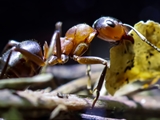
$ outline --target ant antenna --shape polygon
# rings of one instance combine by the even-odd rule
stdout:
[[[55,30],[58,30],[61,37],[62,35],[62,22],[59,21],[59,23],[58,21],[55,25]]]
[[[56,39],[59,38],[60,34],[61,34],[61,30],[62,22],[57,22],[55,25],[55,31],[51,39],[51,43],[50,44],[48,53],[47,57],[50,57],[52,55],[53,49],[56,43]]]
[[[128,27],[132,29],[141,39],[141,40],[145,42],[159,52],[160,52],[160,48],[157,47],[146,39],[144,36],[133,27],[132,26],[127,24],[123,24],[123,25]]]
[[[61,44],[56,42],[58,41],[55,41],[60,38],[61,28],[62,22],[57,22],[55,25],[55,30],[52,36],[51,41],[47,55],[46,65],[44,66],[43,67],[40,72],[40,73],[44,73],[46,70],[47,65],[48,67],[48,57],[49,59],[52,54],[54,49],[54,47],[56,44]]]

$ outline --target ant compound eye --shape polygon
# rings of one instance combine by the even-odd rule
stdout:
[[[116,26],[114,22],[110,20],[106,20],[106,24],[111,27],[115,27]]]

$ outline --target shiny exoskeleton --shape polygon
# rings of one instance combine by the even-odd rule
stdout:
[[[97,36],[102,39],[110,42],[116,41],[120,41],[124,35],[125,37],[126,35],[126,33],[124,28],[122,22],[117,19],[110,17],[102,17],[100,18],[94,22],[93,27],[98,31],[98,35]]]
[[[74,26],[67,31],[64,37],[60,37],[59,34],[59,32],[55,32],[55,35],[57,35],[56,42],[53,53],[52,54],[48,62],[48,63],[52,65],[57,64],[62,64],[66,63],[69,59],[70,57],[79,63],[84,64],[106,64],[106,61],[103,59],[98,57],[86,56],[82,56],[88,49],[91,42],[96,35],[97,33],[97,31],[88,25],[86,24],[79,24],[75,26]],[[49,45],[45,44],[45,47],[48,48],[47,46]]]
[[[9,57],[9,60],[7,64],[7,67],[5,71],[4,75],[0,75],[6,78],[21,77],[27,77],[32,76],[36,74],[37,74],[39,67],[40,66],[44,64],[39,65],[41,64],[36,63],[36,61],[33,61],[34,57],[32,56],[36,56],[38,59],[43,60],[43,55],[41,47],[37,42],[32,40],[28,40],[21,42],[17,42],[13,40],[10,40],[8,44],[11,48],[6,51],[2,56],[0,59],[1,65],[1,72],[2,72],[6,62]]]
[[[103,40],[110,42],[122,42],[124,38],[125,39],[128,39],[133,42],[135,41],[133,39],[128,33],[131,28],[141,39],[143,41],[155,49],[160,52],[160,49],[155,46],[155,45],[151,43],[139,32],[133,27],[131,25],[123,23],[117,19],[112,17],[102,17],[98,19],[93,23],[92,27],[93,26],[97,31],[97,37],[101,38]]]

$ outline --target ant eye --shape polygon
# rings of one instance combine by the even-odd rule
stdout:
[[[110,20],[106,20],[106,24],[111,27],[115,27],[115,23],[114,22]]]

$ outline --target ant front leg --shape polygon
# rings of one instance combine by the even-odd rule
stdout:
[[[74,55],[73,58],[74,60],[81,64],[88,64],[87,67],[87,77],[88,75],[87,89],[89,89],[90,92],[91,89],[91,80],[90,73],[91,71],[90,64],[98,64],[107,65],[107,61],[99,57],[89,56],[78,56]]]
[[[86,68],[87,66],[86,73],[88,77],[87,88],[88,91],[89,89],[89,94],[90,94],[94,93],[92,92],[91,83],[91,66],[92,65],[88,64],[87,63]]]
[[[79,63],[82,64],[98,64],[107,65],[107,61],[106,60],[99,57],[89,56],[81,56],[73,55],[73,59]]]
[[[103,83],[107,70],[108,66],[106,65],[103,70],[99,79],[97,87],[93,90],[96,91],[96,96],[93,101],[92,105],[92,109],[95,105],[95,104],[99,97],[100,93]]]
[[[90,64],[86,64],[86,74],[88,77],[87,87],[88,93],[92,95],[93,94],[91,82],[92,78],[91,77],[91,65]],[[91,53],[90,49],[91,48],[89,48],[86,53],[88,55],[90,55],[90,51]]]
[[[160,89],[160,86],[157,82],[159,81],[160,75],[156,76],[153,80],[151,80],[143,85],[143,86],[135,90],[125,94],[122,96],[126,96],[131,98],[132,97],[138,93],[151,90],[156,89]]]
[[[43,58],[47,66],[48,65],[52,65],[59,64],[57,63],[63,64],[67,62],[69,58],[69,56],[62,54],[61,47],[61,37],[60,39],[61,31],[61,27],[62,23],[61,22],[57,22],[55,26],[56,28],[55,32],[53,34],[50,45],[49,47],[46,41],[45,44],[43,46],[44,54],[44,58]],[[46,66],[42,68],[41,71],[42,73],[45,70]]]
[[[49,47],[46,41],[45,42],[43,46],[44,54],[44,58],[45,60],[48,59],[51,55],[52,57],[52,54],[54,50],[55,45],[56,45],[57,57],[57,59],[60,59],[61,57],[61,45],[60,41],[61,29],[62,23],[61,22],[57,22],[55,25],[55,32],[54,32],[52,37],[51,40],[50,46]],[[56,62],[55,63],[56,65]]]
[[[48,59],[47,64],[50,65],[54,65],[60,63],[58,64],[63,64],[67,62],[69,58],[69,56],[62,54],[61,47],[60,33],[59,31],[55,31],[53,36],[52,38],[52,42],[54,42],[54,45],[52,49],[51,50],[51,45],[49,48],[47,43],[46,41],[43,47],[44,51],[44,59]],[[51,51],[48,50],[50,49]],[[55,53],[56,55],[53,54]]]
[[[106,73],[108,66],[107,65],[107,61],[103,59],[98,57],[88,56],[78,56],[74,55],[73,58],[74,60],[81,64],[101,64],[105,65],[105,66],[99,79],[98,85],[97,86],[94,90],[93,92],[96,91],[96,96],[93,102],[92,107],[93,108],[96,102],[99,97],[100,91],[102,87],[103,83]],[[91,81],[87,82],[90,83],[90,82]]]

